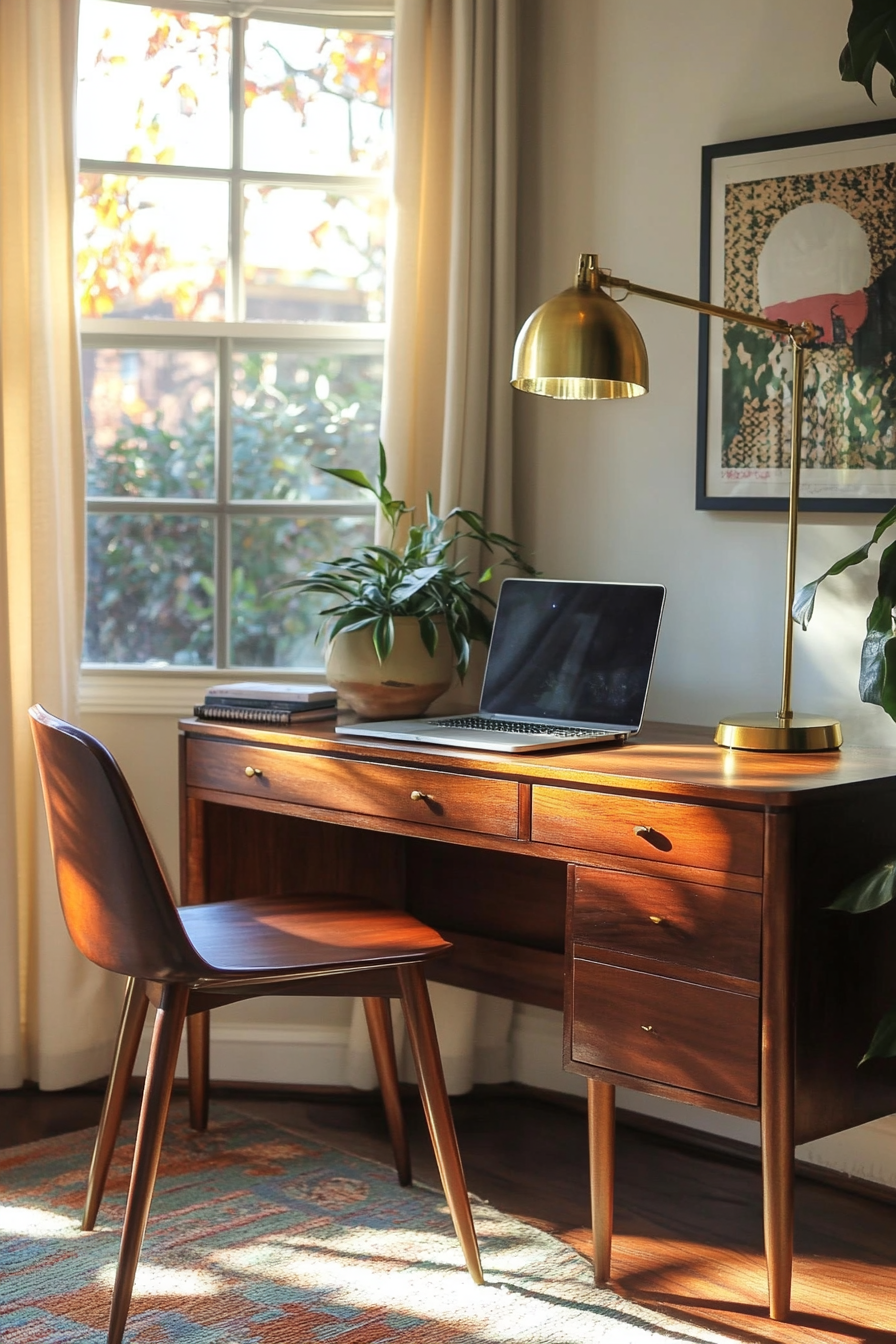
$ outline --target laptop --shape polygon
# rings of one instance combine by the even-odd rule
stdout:
[[[663,585],[506,578],[501,586],[478,713],[339,725],[336,734],[402,743],[419,742],[505,752],[528,752],[625,739],[641,728],[665,596]]]

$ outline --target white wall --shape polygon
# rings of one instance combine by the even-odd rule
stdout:
[[[695,296],[699,293],[700,148],[706,144],[896,116],[896,104],[882,80],[875,109],[858,86],[841,84],[837,67],[850,5],[844,0],[750,0],[523,0],[522,208],[518,278],[520,323],[536,305],[574,281],[578,252],[595,250],[612,270],[646,285]],[[713,725],[723,713],[778,707],[783,626],[785,523],[783,515],[702,513],[694,508],[698,321],[686,311],[634,298],[627,301],[651,354],[651,392],[633,403],[564,403],[516,394],[517,500],[519,527],[544,573],[563,577],[665,582],[669,591],[648,714],[655,719]],[[856,689],[859,650],[875,581],[871,567],[863,578],[842,577],[821,594],[810,632],[795,639],[794,708],[837,715],[850,742],[896,743],[896,727],[878,708],[860,704]],[[896,1121],[888,1120],[812,1145],[799,1156],[896,1185]],[[797,583],[805,582],[868,535],[876,517],[811,515],[801,526]],[[632,1094],[622,1104],[756,1142],[754,1125]]]
[[[753,0],[747,5],[728,0],[525,0],[522,242],[519,267],[520,319],[554,292],[573,283],[578,252],[595,250],[612,270],[642,283],[688,295],[698,294],[700,146],[727,140],[896,116],[896,104],[883,83],[875,109],[859,86],[840,83],[837,66],[849,5],[843,0]],[[783,515],[697,512],[694,507],[698,320],[683,310],[631,297],[627,306],[644,334],[651,360],[651,392],[635,402],[564,404],[517,394],[518,504],[523,536],[534,545],[539,568],[557,576],[664,581],[670,589],[649,710],[652,718],[711,724],[726,712],[778,708],[783,627],[785,524]],[[859,646],[875,580],[870,567],[862,580],[844,576],[822,591],[809,633],[796,632],[794,708],[838,715],[853,742],[896,742],[896,728],[877,708],[860,704],[855,690]],[[870,532],[874,517],[807,515],[801,527],[798,583],[808,580]]]

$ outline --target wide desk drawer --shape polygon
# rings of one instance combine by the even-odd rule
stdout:
[[[720,990],[577,958],[573,964],[571,1060],[632,1077],[752,1105],[759,1104],[759,997]]]
[[[335,757],[254,747],[250,745],[190,739],[187,743],[186,780],[188,786],[306,806],[421,823],[427,825],[514,838],[518,836],[518,785],[512,781],[457,775],[402,766],[368,763]]]
[[[572,913],[573,944],[596,947],[754,981],[760,979],[761,897],[757,894],[684,881],[578,866],[575,871]]]
[[[763,860],[763,816],[759,813],[662,801],[549,786],[535,785],[532,790],[531,840],[537,842],[746,875],[761,876]]]

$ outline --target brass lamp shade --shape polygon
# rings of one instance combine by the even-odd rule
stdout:
[[[637,397],[648,391],[648,360],[645,346],[637,326],[622,306],[600,288],[596,259],[586,255],[581,260],[577,284],[547,301],[532,313],[518,335],[514,351],[511,382],[517,389],[560,399],[586,400]]]

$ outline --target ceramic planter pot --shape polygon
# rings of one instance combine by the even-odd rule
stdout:
[[[436,621],[439,638],[435,656],[431,658],[420,636],[418,621],[412,617],[395,617],[394,621],[395,637],[393,649],[386,660],[380,665],[375,653],[369,627],[356,631],[339,633],[328,645],[326,656],[326,679],[344,701],[362,717],[373,719],[390,719],[412,717],[422,714],[432,702],[450,687],[454,666],[453,649],[443,622]]]

